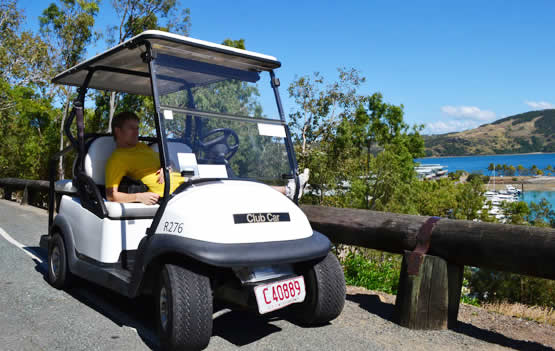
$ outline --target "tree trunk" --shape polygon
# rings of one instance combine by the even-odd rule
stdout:
[[[62,117],[60,128],[60,142],[59,151],[62,151],[64,148],[64,124],[68,114],[69,109],[70,101],[71,90],[70,89],[66,95],[66,102],[64,110]],[[64,179],[65,175],[64,174],[63,159],[63,155],[59,160],[58,171],[58,175],[59,179]]]
[[[365,175],[366,177],[366,196],[365,194],[366,200],[366,209],[370,209],[370,176],[369,178],[370,172],[370,144],[371,146],[370,142],[367,146],[367,150],[366,169]]]
[[[303,127],[302,134],[302,153],[303,157],[306,156],[306,133],[307,127],[306,123]]]
[[[111,127],[113,116],[115,112],[116,104],[116,92],[111,92],[110,95],[110,99],[109,108],[110,106],[109,115],[109,121],[107,129],[107,132],[110,133],[112,132]]]

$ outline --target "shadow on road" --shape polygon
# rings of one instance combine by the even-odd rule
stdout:
[[[536,342],[514,339],[503,335],[497,332],[486,330],[464,322],[457,321],[455,328],[450,329],[454,332],[466,335],[479,340],[498,345],[519,350],[536,350],[541,351],[553,350],[551,347],[545,346]],[[357,303],[361,308],[386,320],[394,322],[394,305],[381,301],[378,295],[362,294],[347,294],[347,300]]]
[[[112,291],[74,276],[71,288],[64,290],[75,299],[105,316],[120,327],[124,326],[134,328],[146,346],[153,350],[159,350],[159,345],[156,334],[155,317],[155,306],[152,298],[143,296],[133,299],[127,298]],[[35,270],[40,273],[47,282],[47,251],[39,247],[25,247],[25,250],[31,252],[44,261],[42,263],[34,260],[36,264]],[[117,338],[120,336],[115,335],[111,338]]]
[[[80,302],[100,313],[120,327],[124,326],[134,328],[146,346],[153,350],[159,350],[159,345],[155,326],[156,316],[155,305],[152,297],[143,296],[132,299],[125,297],[107,289],[74,276],[73,286],[65,291]],[[255,313],[244,311],[229,311],[215,317],[213,323],[213,336],[218,336],[239,347],[253,343],[271,334],[283,330],[270,322],[281,317],[271,316],[260,316]],[[26,247],[25,249],[43,260],[42,263],[35,260],[35,270],[40,273],[47,282],[47,251],[38,247]],[[112,338],[118,338],[115,334]]]
[[[384,319],[389,321],[394,322],[394,305],[387,303],[381,301],[378,295],[360,294],[347,294],[346,299],[353,302],[358,304],[363,309],[371,313],[379,316]]]
[[[215,318],[213,328],[213,336],[218,336],[239,347],[247,345],[257,341],[273,333],[281,331],[282,329],[270,323],[271,319],[263,317],[251,312],[244,311],[231,311]]]
[[[456,332],[490,343],[519,350],[554,350],[552,348],[536,342],[514,339],[493,331],[486,330],[464,322],[458,321],[456,326],[452,330]]]

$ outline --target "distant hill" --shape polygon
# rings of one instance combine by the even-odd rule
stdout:
[[[555,152],[555,109],[547,109],[549,110],[532,111],[507,117],[488,124],[482,125],[477,128],[461,132],[424,136],[426,151],[426,156],[456,156],[486,154],[520,153],[541,152]]]

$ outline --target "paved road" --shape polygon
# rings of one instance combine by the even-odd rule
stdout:
[[[47,232],[47,217],[45,211],[0,199],[0,350],[141,350],[156,349],[158,344],[154,324],[153,302],[146,298],[130,300],[104,289],[83,281],[69,291],[60,291],[51,287],[44,279],[46,255],[38,246],[39,236]],[[391,322],[392,306],[381,302],[375,294],[348,293],[346,306],[341,316],[329,325],[315,328],[302,328],[286,320],[261,318],[250,314],[224,310],[214,314],[214,330],[208,350],[310,350],[413,350],[506,349],[502,345],[487,343],[487,333],[477,337],[462,329],[458,331],[412,331],[398,326]]]

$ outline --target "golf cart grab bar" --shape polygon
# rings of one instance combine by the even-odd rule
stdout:
[[[191,115],[205,117],[212,117],[223,118],[240,121],[253,122],[253,121],[261,123],[281,125],[286,125],[286,122],[281,120],[247,116],[241,115],[235,115],[213,112],[202,111],[194,109],[177,107],[169,105],[160,105],[160,109],[171,110],[175,112]]]

